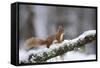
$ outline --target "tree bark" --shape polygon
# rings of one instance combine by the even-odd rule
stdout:
[[[92,42],[94,40],[96,40],[96,30],[91,30],[87,31],[82,34],[78,37],[74,39],[70,40],[64,40],[63,42],[59,44],[54,44],[56,45],[58,45],[52,48],[49,48],[48,50],[41,52],[37,53],[39,52],[31,54],[30,54],[27,62],[26,63],[45,63],[46,61],[47,60],[55,57],[63,54],[73,50],[76,48],[78,48],[85,45],[86,44]],[[24,63],[23,61],[20,62]]]

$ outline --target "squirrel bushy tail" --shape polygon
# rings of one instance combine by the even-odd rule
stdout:
[[[36,38],[32,38],[34,37],[28,39],[26,42],[27,42],[28,48],[36,47],[42,45],[46,45],[48,49],[52,43],[56,40],[57,42],[55,43],[61,43],[63,40],[64,33],[64,29],[62,25],[61,24],[58,28],[57,32],[53,35],[48,36],[45,40]]]

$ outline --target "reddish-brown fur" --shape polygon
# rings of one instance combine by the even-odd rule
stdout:
[[[26,41],[27,44],[29,49],[35,47],[37,47],[39,45],[43,45],[45,43],[44,40],[36,38],[32,38],[34,37],[30,38],[27,40]]]
[[[36,47],[42,45],[47,45],[47,48],[49,48],[51,44],[52,44],[54,40],[57,40],[56,44],[57,43],[61,43],[63,40],[63,35],[61,40],[61,36],[64,32],[64,30],[63,26],[59,26],[58,30],[54,35],[48,36],[46,40],[39,39],[37,38],[33,38],[33,37],[28,39],[26,42],[28,46],[28,48],[31,48]]]

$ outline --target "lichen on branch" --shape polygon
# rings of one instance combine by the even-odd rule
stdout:
[[[20,63],[45,63],[46,61],[47,60],[55,57],[61,55],[70,51],[74,50],[74,48],[79,48],[80,46],[84,46],[84,45],[93,41],[94,40],[96,40],[96,30],[88,30],[90,31],[86,31],[78,37],[74,39],[70,40],[64,40],[62,43],[58,44],[53,44],[57,46],[53,47],[51,47],[48,49],[41,52],[35,52],[34,54],[34,52],[30,54],[29,55],[27,60],[26,58],[27,62],[20,61],[22,62]]]

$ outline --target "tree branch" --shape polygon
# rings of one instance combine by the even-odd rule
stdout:
[[[74,50],[74,48],[79,48],[80,46],[84,46],[84,45],[93,41],[94,40],[96,40],[96,30],[90,30],[88,31],[87,31],[82,34],[78,37],[74,39],[70,40],[65,40],[61,43],[59,44],[55,44],[56,46],[55,47],[51,47],[45,51],[41,52],[38,52],[30,54],[28,59],[27,62],[25,62],[21,61],[21,63],[40,63],[47,62],[45,61],[54,57],[58,56],[70,51]]]

